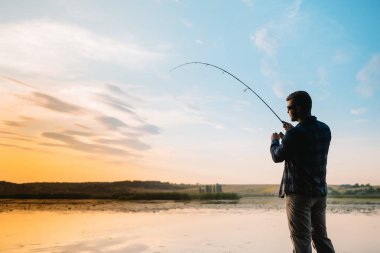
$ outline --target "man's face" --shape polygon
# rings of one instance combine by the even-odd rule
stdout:
[[[292,99],[287,101],[287,111],[292,122],[293,121],[297,121],[298,119],[298,113],[299,107],[294,104],[292,100]]]

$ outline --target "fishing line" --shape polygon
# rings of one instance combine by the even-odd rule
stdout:
[[[256,93],[253,89],[243,82],[237,77],[228,71],[222,68],[215,65],[203,62],[193,61],[195,62],[190,62],[184,63],[175,67],[169,71],[171,72],[177,69],[186,65],[193,64],[201,64],[206,66],[210,66],[220,70],[224,73],[226,73],[237,80],[238,81],[246,87],[247,88],[243,91],[245,92],[248,90],[249,90],[259,98],[271,111],[280,121],[280,122],[284,124],[285,123],[263,99]]]

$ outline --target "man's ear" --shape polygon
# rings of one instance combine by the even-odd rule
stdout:
[[[299,105],[295,105],[297,106],[295,107],[297,115],[300,115],[301,113],[301,107]]]

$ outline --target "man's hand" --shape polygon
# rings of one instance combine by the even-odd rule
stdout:
[[[271,138],[272,142],[274,140],[280,140],[280,135],[277,133],[273,133]]]
[[[291,124],[287,122],[283,121],[282,120],[283,126],[283,128],[287,131],[293,128],[294,126]]]

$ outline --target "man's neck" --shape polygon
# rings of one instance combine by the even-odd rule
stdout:
[[[299,122],[297,123],[300,123],[307,118],[311,117],[311,114],[305,114],[307,115],[303,115],[299,117],[297,121]]]

